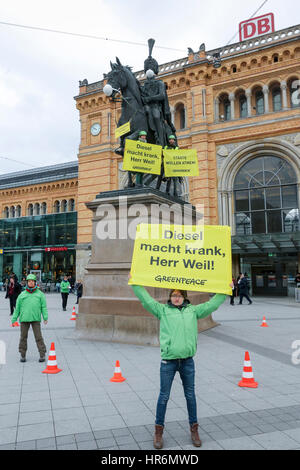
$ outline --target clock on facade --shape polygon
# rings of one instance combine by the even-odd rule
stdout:
[[[101,125],[99,123],[95,123],[91,126],[90,131],[93,136],[96,136],[100,133],[101,129]]]

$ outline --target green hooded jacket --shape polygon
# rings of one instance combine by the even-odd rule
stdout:
[[[208,316],[220,306],[226,300],[226,295],[221,294],[217,294],[209,301],[205,303],[197,305],[186,304],[181,309],[169,304],[162,304],[154,300],[143,286],[131,285],[135,294],[139,299],[145,309],[160,320],[160,343],[161,357],[166,360],[179,359],[184,359],[194,356],[197,350],[198,330],[197,320]]]
[[[41,292],[39,288],[38,288],[31,293],[25,290],[18,296],[15,309],[13,315],[12,319],[12,323],[16,322],[19,319],[20,322],[26,322],[41,321],[41,316],[43,316],[44,321],[48,320],[48,312],[46,302],[46,298],[43,292]]]

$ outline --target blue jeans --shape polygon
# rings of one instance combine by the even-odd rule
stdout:
[[[160,375],[160,393],[157,404],[156,415],[156,424],[164,426],[165,415],[172,385],[176,372],[179,372],[182,382],[186,399],[190,425],[197,423],[197,407],[194,387],[195,367],[193,358],[189,358],[185,359],[165,360],[161,360]]]

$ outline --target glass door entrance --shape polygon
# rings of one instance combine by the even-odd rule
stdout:
[[[288,296],[288,279],[286,274],[284,271],[284,265],[281,263],[275,263],[277,264],[264,265],[256,266],[252,264],[251,271],[252,277],[253,295],[272,296]]]

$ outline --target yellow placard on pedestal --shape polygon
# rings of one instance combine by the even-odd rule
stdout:
[[[126,139],[123,164],[123,169],[127,171],[136,172],[155,174],[159,175],[161,171],[162,147],[158,145],[150,144],[139,141],[134,141]]]
[[[115,130],[115,137],[116,139],[129,132],[130,132],[130,121],[128,121],[128,122],[119,127]]]
[[[231,229],[227,226],[189,226],[146,224],[139,224],[137,229],[131,268],[131,279],[129,284],[148,286],[172,289],[179,289],[233,295],[230,285],[232,281],[231,242]]]
[[[196,149],[179,149],[175,150],[163,149],[164,163],[164,171],[166,177],[190,177],[199,175],[199,171],[197,153]]]

